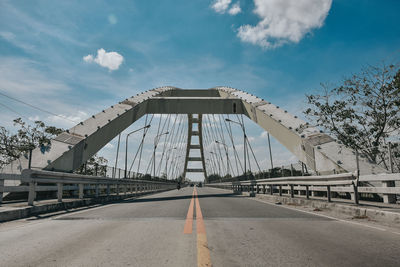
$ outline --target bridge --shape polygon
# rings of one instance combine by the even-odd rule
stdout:
[[[375,265],[396,266],[400,260],[398,255],[400,208],[396,203],[400,190],[398,186],[400,175],[370,162],[358,152],[346,147],[318,129],[274,104],[250,94],[230,87],[217,87],[209,89],[181,89],[173,87],[160,87],[128,98],[92,116],[54,138],[49,149],[36,148],[3,168],[0,175],[0,220],[11,221],[0,225],[0,255],[5,266],[201,266],[334,266]],[[248,137],[243,117],[249,118],[272,136],[298,159],[299,167],[292,166],[273,167],[272,154],[270,149],[271,169],[262,171]],[[115,166],[97,166],[89,172],[86,163],[114,138],[118,139]],[[128,161],[128,137],[140,132],[137,150]],[[145,123],[125,135],[125,149],[121,145],[121,133],[141,120]],[[151,153],[143,149],[150,127],[153,131]],[[202,175],[201,184],[187,180],[194,172]],[[118,167],[119,149],[125,150],[124,166]],[[233,137],[234,127],[242,135],[240,144]],[[365,219],[386,221],[386,226],[372,224]],[[146,161],[142,159],[143,153],[151,154]]]

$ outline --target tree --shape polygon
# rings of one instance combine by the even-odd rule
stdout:
[[[321,127],[336,138],[340,142],[349,147],[357,150],[364,154],[371,162],[381,164],[388,168],[385,158],[387,154],[386,146],[389,140],[398,141],[400,132],[400,69],[394,65],[383,65],[378,67],[374,66],[370,66],[362,70],[362,72],[344,80],[340,86],[330,86],[322,83],[322,94],[306,95],[308,107],[304,113],[317,126]]]
[[[63,132],[63,129],[57,128],[53,126],[47,126],[41,121],[35,121],[33,126],[29,125],[20,118],[18,118],[13,121],[15,126],[18,128],[17,133],[13,134],[4,127],[0,126],[0,168],[5,165],[18,158],[22,155],[27,153],[36,147],[40,147],[43,152],[48,151],[51,147],[51,139]]]
[[[47,126],[43,121],[35,121],[33,125],[29,125],[20,118],[13,120],[15,128],[17,126],[17,131],[14,135],[4,127],[0,126],[0,168],[23,155],[27,156],[30,151],[39,146],[43,153],[51,149],[51,139],[62,133],[65,130],[52,126]],[[97,173],[98,176],[106,176],[108,159],[95,155],[77,170],[78,173],[93,175]]]
[[[106,176],[107,172],[107,168],[108,160],[103,157],[96,155],[92,157],[84,164],[78,169],[77,168],[76,173],[88,175],[105,176]]]

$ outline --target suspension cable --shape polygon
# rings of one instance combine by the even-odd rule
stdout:
[[[234,153],[235,157],[235,161],[237,170],[237,174],[238,176],[240,175],[238,163],[239,163],[240,167],[244,173],[243,168],[237,151],[236,148],[233,136],[231,124],[224,121],[225,125],[225,129],[226,128],[230,138]],[[229,115],[227,115],[227,116],[229,120]]]
[[[148,131],[149,131],[149,128],[144,128],[142,138],[138,148],[136,152],[133,160],[130,166],[129,171],[130,172],[135,162],[138,155],[139,155],[138,169],[136,175],[136,176],[139,175],[139,170],[141,161],[142,153],[143,148],[145,139]],[[150,125],[154,117],[154,115],[153,113],[151,117],[149,123],[147,123],[148,119],[148,114],[146,114],[145,120],[144,124],[145,126]]]

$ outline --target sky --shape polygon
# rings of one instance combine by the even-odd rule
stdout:
[[[337,84],[345,77],[358,72],[366,65],[398,62],[400,57],[400,29],[398,17],[400,9],[400,1],[394,0],[240,0],[207,0],[87,1],[13,1],[1,0],[0,5],[0,92],[42,108],[67,119],[41,112],[0,95],[0,125],[13,130],[12,119],[21,117],[30,122],[39,119],[50,125],[68,128],[103,109],[140,92],[156,87],[169,85],[181,88],[207,88],[224,85],[246,91],[265,99],[301,117],[305,106],[305,95],[318,92],[321,83]],[[259,148],[258,155],[264,167],[268,167],[265,133],[256,125],[247,120],[248,133],[255,147]],[[279,165],[297,161],[293,156],[273,140],[274,160]],[[116,139],[99,153],[112,160],[115,155]],[[132,150],[138,141],[132,137]]]

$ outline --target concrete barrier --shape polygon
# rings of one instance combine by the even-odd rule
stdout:
[[[8,210],[0,211],[0,223],[8,221],[21,219],[44,214],[49,213],[60,211],[73,209],[81,207],[88,207],[99,204],[108,204],[117,201],[121,201],[128,198],[132,198],[149,194],[162,192],[167,191],[173,189],[159,189],[161,190],[122,195],[123,194],[117,195],[103,196],[96,198],[79,199],[75,200],[62,202],[58,202],[57,199],[54,199],[54,203],[50,203],[42,204],[38,203],[34,206],[28,206],[11,208]]]

